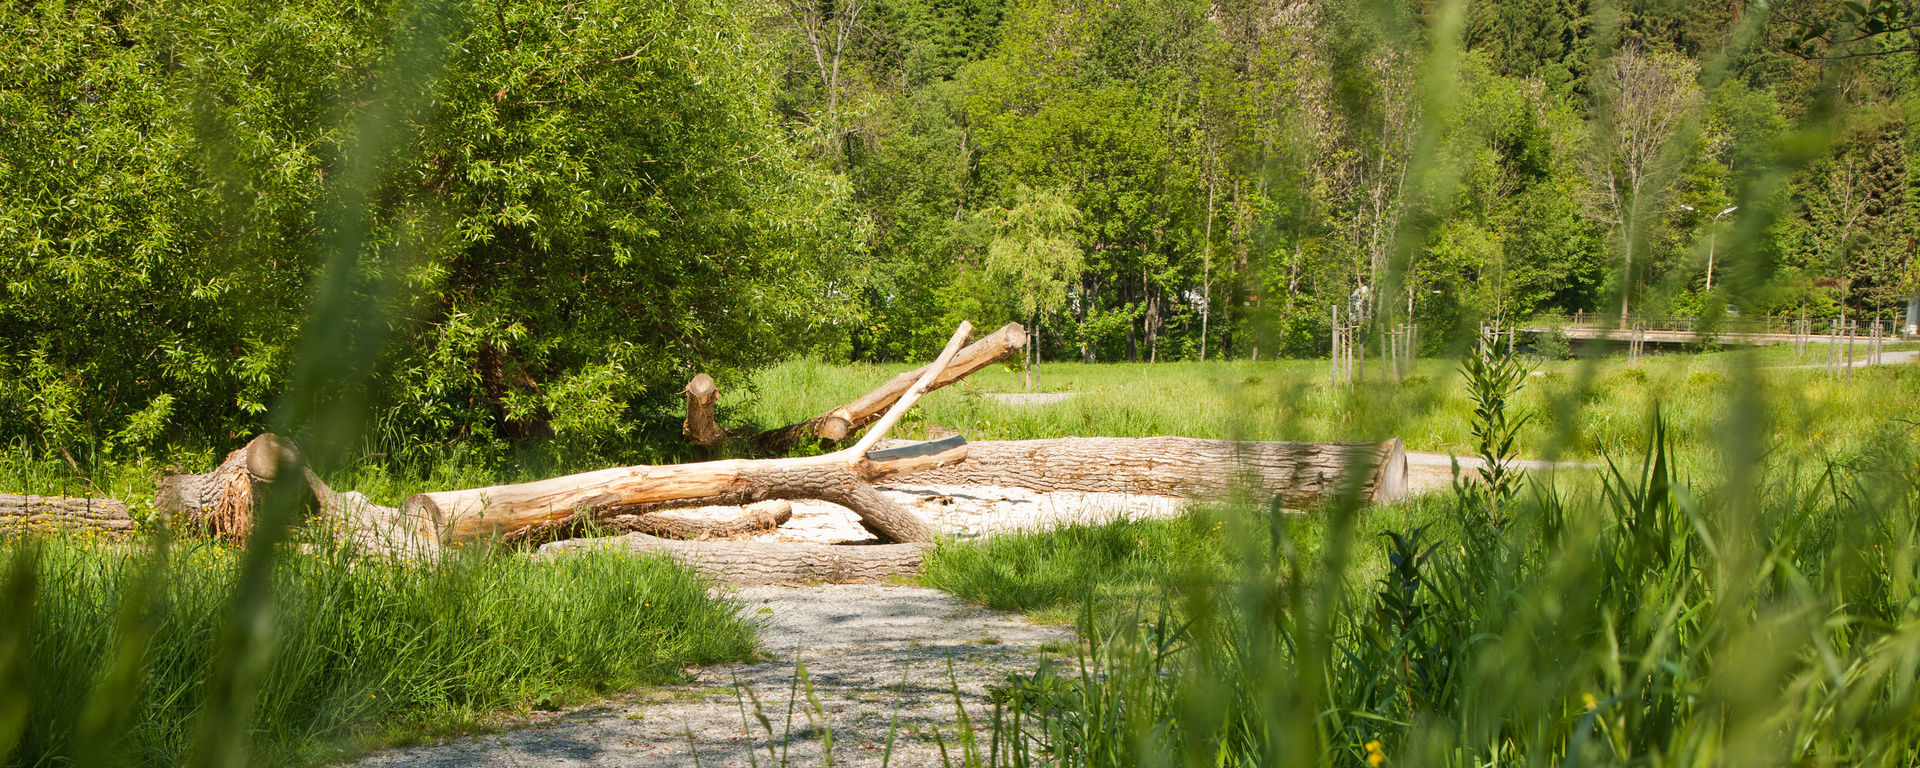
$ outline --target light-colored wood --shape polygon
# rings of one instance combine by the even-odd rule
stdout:
[[[930,388],[932,383],[947,369],[971,331],[971,322],[962,321],[936,360],[922,369],[924,373],[898,398],[886,412],[848,452],[854,457],[863,457]]]
[[[297,450],[291,443],[271,433],[263,433],[229,454],[210,472],[203,474],[186,474],[163,477],[156,490],[155,507],[169,519],[208,534],[242,542],[249,534],[255,521],[257,501],[267,485],[285,480],[302,484],[299,490],[305,514],[325,508],[324,496],[332,494],[304,466]]]
[[[768,500],[740,507],[733,516],[716,519],[690,516],[671,510],[635,515],[618,515],[607,521],[610,528],[625,532],[637,532],[665,538],[693,541],[722,540],[770,533],[792,518],[792,504],[786,500]]]
[[[116,499],[89,497],[55,497],[32,495],[0,494],[0,536],[52,532],[77,533],[92,533],[120,536],[132,531],[136,525],[124,503]]]
[[[1351,482],[1362,499],[1383,504],[1407,495],[1405,448],[1398,438],[1380,442],[1266,442],[1211,440],[1180,437],[1119,438],[1093,437],[1013,441],[980,441],[969,443],[966,459],[950,465],[899,475],[901,483],[937,485],[983,485],[1026,488],[1037,491],[1076,491],[1172,496],[1220,497],[1242,492],[1280,500],[1285,507],[1301,509],[1338,494]],[[913,443],[888,441],[889,448],[907,447]]]
[[[403,504],[404,515],[422,526],[418,533],[444,541],[460,541],[496,537],[517,538],[523,529],[563,524],[574,518],[604,519],[674,508],[741,505],[768,499],[820,499],[847,506],[886,538],[903,541],[931,540],[931,528],[865,485],[904,472],[922,470],[965,459],[967,447],[962,443],[928,454],[850,458],[845,452],[789,459],[734,459],[678,465],[620,467],[519,484],[417,494]]]
[[[491,538],[514,539],[586,520],[696,506],[735,505],[770,499],[817,499],[839,504],[855,512],[867,529],[884,540],[899,542],[931,542],[934,531],[922,519],[873,490],[868,483],[897,472],[924,468],[932,462],[950,463],[964,458],[964,442],[945,451],[900,453],[871,458],[868,451],[931,386],[957,354],[972,326],[963,321],[939,356],[899,398],[862,441],[849,448],[823,455],[782,459],[737,459],[677,465],[621,467],[538,481],[474,489],[417,494],[406,501],[401,513],[424,526],[420,533],[444,542]]]
[[[543,557],[597,550],[612,550],[648,554],[661,554],[687,565],[715,579],[738,584],[756,584],[810,582],[877,582],[895,575],[917,573],[932,545],[921,543],[878,545],[829,545],[794,543],[677,541],[636,533],[612,538],[570,540],[544,544],[537,553]]]
[[[715,412],[718,397],[717,386],[711,377],[704,373],[699,373],[689,382],[683,391],[686,407],[686,413],[683,425],[683,434],[694,444],[710,449],[718,447],[725,438],[725,433],[718,423]]]
[[[789,450],[803,438],[810,435],[834,442],[843,441],[854,432],[878,419],[933,366],[929,365],[899,374],[884,384],[851,402],[828,411],[806,421],[762,432],[755,436],[754,443],[761,455],[780,454]],[[1028,332],[1019,323],[1011,323],[959,350],[950,363],[930,384],[928,392],[948,386],[1025,348],[1029,342]]]

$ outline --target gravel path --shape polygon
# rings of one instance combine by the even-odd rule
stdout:
[[[511,731],[374,754],[354,765],[435,768],[490,765],[554,768],[577,766],[695,766],[734,766],[748,766],[751,748],[760,766],[820,764],[825,728],[831,727],[834,763],[852,766],[880,765],[895,709],[899,723],[890,765],[906,768],[943,765],[933,732],[939,730],[952,750],[957,719],[951,669],[969,716],[977,725],[992,713],[986,686],[1002,683],[1007,672],[1030,672],[1046,652],[1070,652],[1074,637],[1069,629],[1032,625],[1015,615],[975,608],[933,589],[885,585],[745,587],[736,594],[748,615],[764,620],[762,647],[777,658],[762,663],[722,665],[693,670],[694,683],[657,689],[551,717],[548,722]],[[795,658],[804,664],[822,711],[814,711],[801,690],[788,726],[788,704],[795,680]],[[735,682],[753,692],[772,727],[772,734],[753,717],[753,701],[736,692]]]

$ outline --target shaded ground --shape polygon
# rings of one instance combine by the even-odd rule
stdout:
[[[1067,628],[1035,626],[1015,615],[971,607],[938,591],[915,587],[878,585],[745,587],[737,595],[749,615],[764,619],[763,647],[777,658],[762,663],[722,665],[694,670],[696,681],[562,714],[550,722],[517,730],[374,754],[354,765],[447,768],[458,766],[695,766],[735,766],[751,765],[747,751],[753,749],[759,765],[813,765],[823,762],[822,744],[830,728],[835,763],[854,766],[880,765],[891,725],[897,722],[890,766],[942,766],[936,731],[954,750],[957,720],[955,691],[976,724],[991,715],[986,687],[1002,682],[1009,671],[1030,672],[1047,651],[1069,651],[1074,638]],[[819,707],[814,709],[804,689],[794,696],[796,659],[804,665]],[[744,691],[751,691],[772,729],[754,717],[755,703]]]

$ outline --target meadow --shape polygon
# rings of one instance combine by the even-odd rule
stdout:
[[[1203,504],[1183,519],[1086,525],[940,545],[918,582],[985,606],[1078,627],[1083,642],[1068,661],[1002,682],[996,711],[969,713],[977,735],[955,759],[993,765],[1310,764],[1905,765],[1920,757],[1920,506],[1913,440],[1920,367],[1866,367],[1838,380],[1773,350],[1556,361],[1520,358],[1500,402],[1516,438],[1499,455],[1577,459],[1600,467],[1491,484],[1468,473],[1459,489],[1372,508],[1341,498],[1301,515],[1252,502]],[[479,548],[418,565],[358,561],[316,539],[284,555],[272,571],[274,650],[252,674],[260,696],[243,711],[217,706],[244,572],[239,551],[221,545],[178,541],[144,546],[59,537],[0,548],[10,623],[0,650],[13,764],[202,763],[223,749],[253,764],[319,763],[375,746],[488,727],[502,716],[679,678],[684,665],[750,658],[753,631],[703,579],[664,561],[602,555],[547,561]],[[1051,405],[1009,405],[988,395],[1021,391],[1018,370],[991,369],[926,399],[898,435],[938,424],[977,439],[1176,434],[1243,439],[1370,439],[1400,434],[1413,450],[1485,454],[1487,382],[1465,374],[1458,360],[1430,359],[1404,379],[1330,389],[1324,361],[1041,366],[1034,390],[1075,394]],[[856,395],[903,368],[791,361],[727,391],[723,414],[736,429],[784,424]],[[524,464],[466,453],[408,466],[367,451],[328,478],[391,503],[418,489],[508,480],[570,468],[562,456]],[[94,465],[86,477],[19,446],[0,465],[0,491],[51,493],[94,487],[132,499],[161,456]],[[209,721],[247,722],[244,738],[210,738]]]

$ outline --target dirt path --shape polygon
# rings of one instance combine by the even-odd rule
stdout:
[[[764,620],[762,645],[776,660],[696,669],[694,684],[656,690],[555,716],[550,722],[511,731],[374,754],[354,765],[432,768],[491,765],[551,768],[578,766],[695,766],[720,766],[749,766],[748,749],[754,749],[759,766],[795,765],[820,764],[824,726],[831,726],[834,762],[851,766],[879,765],[895,709],[899,723],[890,765],[908,768],[943,764],[933,733],[938,729],[953,749],[957,715],[949,663],[968,714],[977,724],[991,713],[986,687],[1003,682],[1007,671],[1031,672],[1044,652],[1071,652],[1072,633],[1064,628],[1032,625],[1015,615],[974,608],[936,590],[902,586],[748,587],[737,593],[747,615]],[[807,694],[801,690],[788,727],[789,692],[793,690],[796,655],[805,666],[821,708],[809,723]],[[734,680],[757,696],[775,737],[753,717],[753,702],[735,691]]]

